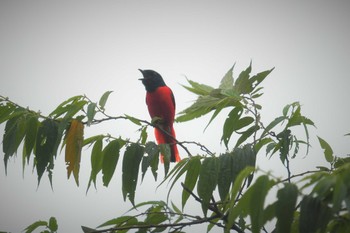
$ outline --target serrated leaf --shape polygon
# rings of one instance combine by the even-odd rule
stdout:
[[[56,144],[59,139],[58,134],[58,124],[56,121],[49,119],[45,119],[40,125],[38,129],[35,146],[35,159],[36,163],[35,164],[37,172],[38,178],[38,185],[45,170],[47,169],[50,176],[50,173],[53,168],[53,163],[55,152],[56,154],[55,147]],[[50,181],[51,183],[51,178]]]
[[[268,192],[274,183],[274,182],[270,181],[268,177],[269,176],[263,175],[265,176],[260,176],[256,181],[251,187],[252,192],[250,197],[251,199],[249,203],[249,213],[251,220],[252,228],[252,232],[255,233],[259,233],[264,224],[263,219],[264,221],[263,216],[265,199],[267,195]]]
[[[301,202],[300,206],[299,229],[300,232],[317,232],[319,229],[321,233],[326,227],[332,215],[331,209],[326,205],[320,201],[317,197],[305,196]]]
[[[240,200],[237,205],[235,205],[239,191],[242,188],[243,182],[255,169],[254,167],[249,167],[249,166],[245,168],[238,174],[238,175],[234,182],[232,187],[230,196],[231,196],[229,205],[230,207],[228,214],[228,220],[226,225],[225,226],[225,233],[229,232],[230,228],[234,225],[236,218],[240,215],[245,216],[247,213],[248,207],[244,200],[247,199],[251,192],[248,191],[244,193],[245,197],[242,201],[243,196]],[[244,209],[241,208],[244,207]]]
[[[212,194],[217,185],[218,176],[219,172],[219,161],[217,157],[206,157],[203,162],[200,170],[199,177],[197,185],[197,191],[199,196],[202,200],[202,209],[205,216],[209,207],[210,198],[212,197]]]
[[[29,163],[30,154],[32,153],[35,143],[37,133],[39,125],[38,117],[36,116],[29,116],[26,121],[26,129],[24,142],[23,151],[23,158]]]
[[[139,170],[139,166],[144,152],[144,148],[137,144],[133,143],[126,148],[125,154],[124,152],[122,171],[122,191],[124,200],[124,202],[128,196],[128,198],[134,207],[135,192],[137,184]]]
[[[104,110],[105,105],[109,96],[113,91],[106,91],[101,97],[99,101],[99,105],[102,110]]]
[[[252,88],[252,84],[249,79],[251,70],[251,62],[250,64],[246,70],[242,71],[236,80],[234,86],[237,91],[241,94],[247,94],[252,91],[253,87]]]
[[[276,230],[277,233],[287,233],[291,232],[291,226],[293,221],[295,208],[297,199],[298,197],[298,189],[296,185],[289,183],[285,183],[283,188],[277,191],[277,199],[275,207],[276,209],[276,213],[275,213],[277,217]]]
[[[322,149],[324,150],[324,154],[325,158],[329,163],[333,162],[334,158],[333,153],[333,151],[331,147],[325,140],[320,137],[318,137],[318,139]]]
[[[3,150],[4,154],[5,172],[7,171],[7,163],[9,158],[15,154],[20,143],[19,140],[21,136],[19,134],[19,130],[18,126],[20,121],[21,121],[22,116],[18,116],[10,119],[6,122],[5,128],[5,132],[3,138]]]
[[[232,181],[232,158],[231,154],[222,154],[224,155],[220,155],[219,160],[220,167],[219,171],[218,180],[218,189],[221,201],[223,201],[224,202],[229,192]]]
[[[227,89],[232,87],[234,82],[233,77],[233,72],[234,64],[228,71],[222,79],[220,83],[219,89]]]
[[[253,89],[253,90],[268,76],[274,69],[273,67],[272,69],[261,72],[251,77],[250,82],[252,83]],[[257,89],[252,93],[256,93],[261,87]]]
[[[77,186],[79,186],[79,172],[80,168],[81,152],[83,144],[84,125],[83,125],[81,121],[73,119],[71,123],[70,127],[67,133],[66,140],[65,160],[67,167],[67,173],[68,179],[69,179],[72,172]]]
[[[208,95],[214,88],[210,86],[203,84],[198,83],[191,80],[187,79],[188,83],[192,86],[191,87],[185,86],[183,84],[183,87],[192,92],[198,95]]]
[[[118,162],[119,156],[120,147],[118,138],[112,141],[104,148],[103,153],[102,173],[103,175],[102,180],[103,178],[103,185],[107,187],[113,175]]]
[[[192,157],[189,159],[188,166],[186,169],[187,170],[184,183],[184,186],[192,192],[197,182],[201,166],[200,156],[195,156],[197,157]],[[183,209],[190,195],[190,193],[186,190],[184,189],[182,192],[182,209]]]

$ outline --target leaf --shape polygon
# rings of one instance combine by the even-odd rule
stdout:
[[[95,116],[96,112],[96,103],[90,103],[87,108],[87,125],[89,126],[92,122]]]
[[[273,67],[272,69],[261,72],[251,77],[251,82],[253,86],[253,90],[270,74],[274,69]],[[257,90],[253,91],[255,92],[259,91]]]
[[[122,191],[124,200],[125,202],[127,196],[133,206],[135,206],[134,202],[135,194],[137,183],[139,168],[140,163],[143,156],[144,150],[144,148],[138,144],[132,143],[127,147],[125,152],[124,155],[122,167]]]
[[[247,94],[252,91],[252,84],[249,79],[249,75],[251,71],[251,62],[250,64],[246,70],[242,71],[239,76],[236,80],[234,86],[237,91],[241,94]]]
[[[37,221],[30,225],[26,228],[24,229],[25,233],[30,233],[37,229],[38,228],[42,226],[46,226],[45,227],[48,225],[46,221],[42,221],[40,220],[38,221]]]
[[[184,185],[188,190],[193,191],[194,188],[197,182],[201,166],[201,160],[200,162],[201,157],[199,156],[194,156],[196,157],[191,157],[188,162],[186,169],[187,170],[185,179],[184,184]],[[183,189],[182,194],[182,209],[183,209],[190,195],[190,194],[187,190]]]
[[[103,153],[102,173],[103,175],[102,180],[103,178],[103,185],[107,187],[113,175],[118,162],[119,156],[120,146],[119,141],[120,140],[116,139],[112,141],[104,148]]]
[[[317,136],[318,139],[322,149],[324,149],[324,153],[325,159],[328,161],[326,162],[332,163],[334,160],[333,151],[330,145],[323,139]]]
[[[35,142],[38,129],[39,125],[38,117],[33,115],[28,117],[27,116],[26,123],[25,136],[23,150],[23,162],[24,164],[26,160],[28,164],[29,162],[30,154],[31,154],[35,145]],[[23,163],[23,168],[24,170],[24,165]]]
[[[234,64],[228,71],[225,75],[221,81],[219,88],[220,89],[224,89],[231,88],[233,85],[233,72]]]
[[[197,100],[191,106],[180,112],[178,117],[176,119],[177,122],[183,122],[191,120],[202,116],[208,113],[213,110],[215,110],[217,106],[220,99],[209,96],[199,96]]]
[[[204,84],[200,84],[196,82],[192,81],[188,79],[187,80],[188,82],[191,86],[192,87],[181,85],[185,88],[191,92],[198,95],[208,95],[214,88],[210,86]]]
[[[18,126],[19,126],[19,121],[20,123],[22,117],[21,116],[17,116],[10,119],[6,122],[5,128],[5,132],[3,138],[3,150],[4,154],[5,172],[7,172],[7,163],[9,158],[15,154],[20,143],[19,139],[20,140],[22,136]]]
[[[48,226],[49,228],[52,232],[56,232],[58,230],[58,226],[57,221],[55,217],[50,217]]]
[[[105,105],[109,96],[113,91],[106,91],[101,97],[99,101],[99,105],[102,110],[104,110]]]
[[[219,156],[219,161],[220,167],[218,177],[218,189],[221,201],[225,201],[229,192],[232,181],[232,158],[231,154],[224,154]]]
[[[141,123],[140,119],[138,119],[134,117],[130,116],[126,114],[125,113],[125,117],[133,123],[140,126],[141,124]]]
[[[91,172],[89,181],[86,193],[89,189],[91,184],[91,180],[94,184],[95,188],[96,188],[96,179],[97,175],[102,169],[103,155],[102,151],[103,141],[102,142],[103,136],[99,135],[98,136],[94,142],[95,142],[91,153]]]
[[[254,125],[252,126],[245,131],[244,131],[240,137],[237,141],[235,147],[236,148],[244,142],[252,135],[261,128],[257,125]]]
[[[119,227],[124,226],[129,226],[137,224],[138,222],[137,218],[136,218],[133,216],[123,216],[109,220],[102,224],[97,227],[99,228],[109,226],[115,226]]]
[[[71,123],[70,127],[67,133],[66,140],[65,160],[67,167],[67,171],[68,179],[69,179],[72,172],[77,186],[79,186],[79,172],[80,168],[81,152],[83,144],[84,125],[83,125],[81,121],[74,119],[73,119]]]
[[[259,177],[251,188],[251,193],[249,205],[249,214],[251,219],[252,231],[254,233],[259,233],[264,223],[263,221],[264,203],[268,192],[274,183],[274,182],[269,180],[268,176],[264,175]]]
[[[321,233],[326,228],[327,224],[330,220],[332,215],[331,210],[328,206],[321,202],[317,197],[305,196],[301,202],[300,206],[299,229],[300,232],[317,232],[319,229]]]
[[[214,190],[216,187],[218,178],[219,170],[219,161],[217,157],[207,157],[209,158],[205,158],[203,162],[200,170],[199,177],[197,185],[197,191],[199,196],[202,200],[202,209],[205,216],[209,207],[209,205],[210,199]]]
[[[159,150],[157,144],[156,144],[153,142],[147,142],[145,146],[145,153],[149,156],[144,156],[142,162],[142,181],[144,177],[149,166],[150,168],[151,166],[152,173],[156,182],[157,178],[157,174],[159,161]]]
[[[59,118],[62,115],[70,110],[72,105],[77,102],[81,101],[81,100],[85,97],[81,95],[77,95],[70,98],[61,103],[54,111],[49,114],[49,117],[53,117],[55,119]]]
[[[158,145],[161,155],[161,160],[164,164],[165,176],[167,175],[169,170],[170,164],[171,153],[171,149],[169,144],[160,144]]]
[[[38,185],[45,170],[48,168],[49,174],[53,167],[53,161],[55,153],[56,153],[55,148],[56,143],[58,139],[58,124],[56,121],[49,119],[45,119],[40,125],[38,129],[34,154],[35,154],[35,164],[37,172],[38,178]]]
[[[222,141],[223,141],[226,147],[228,147],[228,143],[231,137],[231,136],[235,130],[235,128],[243,112],[243,111],[242,107],[234,107],[228,115],[227,119],[225,121],[223,128],[223,134],[221,140]]]
[[[285,116],[280,116],[282,117],[278,117],[276,118],[271,122],[270,123],[264,130],[263,133],[262,133],[260,138],[262,138],[266,136],[266,134],[267,134],[277,125],[287,119]]]
[[[243,182],[247,177],[251,175],[252,171],[253,173],[255,169],[256,168],[248,166],[243,169],[238,175],[233,184],[230,195],[231,196],[229,205],[230,207],[228,217],[228,221],[225,227],[225,232],[230,232],[226,230],[229,230],[234,224],[234,222],[236,218],[237,218],[239,214],[243,214],[247,209],[248,208],[242,209],[238,209],[239,206],[235,206],[236,201],[239,193],[239,190],[241,190]]]
[[[277,200],[275,208],[276,208],[277,223],[276,224],[276,232],[284,233],[288,233],[291,232],[291,227],[293,220],[294,216],[294,212],[298,195],[298,189],[296,185],[289,183],[285,183],[283,188],[277,191]]]

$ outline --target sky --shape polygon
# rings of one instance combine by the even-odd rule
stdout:
[[[350,2],[346,0],[324,1],[243,1],[137,1],[0,1],[0,94],[25,107],[48,114],[60,103],[74,95],[85,94],[96,102],[105,91],[113,91],[106,106],[107,112],[111,115],[127,114],[150,121],[145,102],[145,89],[138,80],[141,76],[138,69],[153,69],[159,72],[175,93],[177,113],[189,106],[196,97],[181,86],[186,83],[186,78],[216,87],[227,70],[235,64],[234,75],[236,76],[252,62],[253,74],[276,67],[263,84],[265,93],[258,102],[262,105],[262,120],[267,123],[280,115],[284,106],[295,101],[301,101],[303,114],[313,120],[318,128],[311,128],[311,150],[308,156],[301,155],[292,161],[291,169],[294,173],[313,169],[317,166],[326,164],[316,138],[317,134],[331,144],[336,155],[343,156],[349,153],[349,138],[343,135],[350,132],[349,118],[350,112],[349,106],[350,28]],[[95,227],[107,220],[117,217],[132,207],[121,199],[120,164],[108,188],[104,187],[100,179],[96,190],[92,187],[86,196],[86,190],[90,169],[89,150],[85,150],[82,157],[80,180],[81,186],[77,187],[72,179],[67,181],[63,154],[58,156],[55,166],[52,191],[46,175],[37,188],[37,178],[30,165],[22,175],[21,156],[10,160],[6,177],[4,170],[4,164],[0,162],[0,231],[19,232],[34,221],[47,220],[51,215],[57,218],[60,232],[81,232],[80,225]],[[190,122],[174,124],[179,141],[198,141],[217,153],[226,152],[220,142],[224,113],[203,133],[204,127],[210,118],[206,116]],[[86,128],[85,137],[102,132],[132,138],[137,136],[136,127],[124,121],[119,121]],[[156,190],[156,184],[149,173],[136,194],[136,202],[154,199],[165,199],[168,187],[164,185]],[[258,156],[257,167],[284,178],[286,173],[276,156],[268,160],[263,153]],[[174,203],[180,205],[180,187],[176,187],[171,196]],[[186,211],[201,214],[200,207],[190,203]],[[198,148],[190,147],[194,153],[202,153]],[[151,129],[149,129],[149,139],[154,140]],[[3,134],[4,126],[0,125],[0,133]],[[184,158],[186,152],[179,150]],[[4,157],[1,149],[0,157]]]

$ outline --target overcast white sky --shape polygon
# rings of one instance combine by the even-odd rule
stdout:
[[[144,99],[145,89],[137,79],[141,77],[138,69],[154,69],[162,75],[175,94],[178,112],[188,106],[195,97],[178,84],[186,84],[185,76],[195,81],[217,86],[228,69],[236,62],[235,76],[253,60],[253,73],[276,67],[265,83],[265,94],[260,101],[263,106],[263,120],[267,123],[280,114],[283,106],[294,101],[300,101],[303,105],[303,112],[317,124],[317,130],[312,130],[313,147],[307,159],[302,156],[291,163],[293,172],[324,164],[319,146],[315,140],[315,134],[324,138],[332,145],[336,154],[343,155],[349,152],[349,139],[342,136],[350,131],[349,112],[350,22],[350,2],[346,0],[324,1],[244,1],[179,1],[0,1],[0,94],[8,97],[19,104],[48,115],[59,103],[74,95],[84,94],[97,101],[106,90],[114,90],[106,107],[109,114],[120,115],[124,113],[148,120],[149,118]],[[83,154],[80,178],[81,187],[77,188],[73,180],[67,181],[63,155],[58,156],[54,173],[54,193],[50,187],[45,174],[37,190],[36,174],[32,175],[30,166],[26,169],[23,180],[21,169],[21,156],[11,160],[8,167],[8,176],[5,176],[4,165],[0,162],[0,230],[18,232],[31,223],[39,219],[46,220],[51,216],[58,218],[59,232],[80,232],[80,225],[94,227],[107,220],[117,216],[130,208],[130,204],[122,202],[119,163],[118,170],[107,189],[99,182],[97,191],[92,188],[89,193],[85,195],[90,170],[89,153]],[[225,148],[219,143],[223,116],[203,133],[203,127],[208,121],[208,116],[190,123],[175,124],[178,140],[195,140],[207,145],[212,151],[223,152]],[[134,138],[136,128],[125,122],[114,122],[106,125],[86,129],[85,137],[102,132]],[[150,174],[136,195],[136,202],[165,197],[166,187],[155,190]],[[268,161],[262,153],[258,159],[258,166],[265,170],[271,170],[281,176],[285,175],[277,157]],[[180,205],[180,194],[175,192],[172,196],[176,204]],[[201,212],[199,207],[188,211]],[[153,140],[152,130],[148,133]]]

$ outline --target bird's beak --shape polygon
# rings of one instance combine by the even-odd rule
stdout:
[[[143,70],[142,69],[138,69],[142,74],[143,76]],[[141,78],[137,80],[142,80],[140,81],[144,80],[144,78]]]

